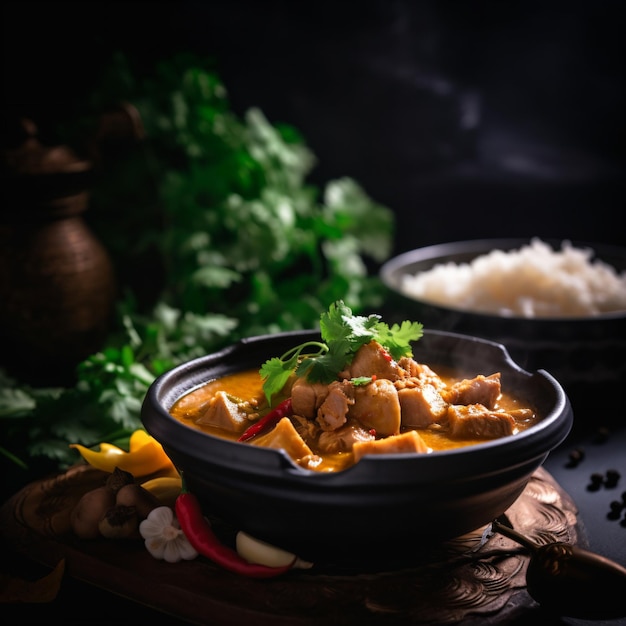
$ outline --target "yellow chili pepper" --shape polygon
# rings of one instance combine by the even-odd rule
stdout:
[[[182,489],[182,480],[180,476],[174,477],[168,476],[164,476],[151,479],[141,483],[142,487],[153,494],[159,501],[163,505],[169,506],[173,508],[176,500]]]
[[[70,444],[70,447],[77,449],[82,456],[89,464],[98,469],[112,473],[117,467],[130,473],[135,477],[146,476],[162,470],[175,470],[174,466],[160,444],[144,430],[137,430],[132,433],[129,442],[129,452],[106,442],[100,443],[100,450],[96,451],[79,444]]]

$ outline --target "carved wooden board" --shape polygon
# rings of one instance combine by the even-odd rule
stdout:
[[[56,477],[30,484],[8,501],[0,512],[0,534],[13,550],[49,567],[64,559],[67,575],[192,623],[229,626],[249,621],[257,626],[310,626],[324,624],[339,626],[450,624],[504,624],[538,607],[525,589],[525,574],[528,558],[523,549],[507,538],[491,534],[488,527],[433,548],[424,537],[424,561],[410,569],[376,573],[342,572],[336,568],[295,570],[280,578],[265,580],[252,580],[229,573],[203,558],[172,564],[153,559],[139,540],[79,540],[69,532],[69,512],[79,497],[102,479],[97,470],[84,467]],[[533,476],[522,495],[506,513],[515,528],[539,542],[558,540],[574,544],[586,544],[578,524],[576,507],[571,499],[545,470],[539,469]]]

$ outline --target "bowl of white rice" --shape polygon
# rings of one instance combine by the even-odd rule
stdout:
[[[483,337],[504,345],[515,360],[528,370],[544,369],[556,377],[569,395],[575,411],[595,414],[598,421],[613,419],[618,412],[622,421],[626,417],[626,350],[626,248],[601,244],[532,238],[528,239],[487,239],[438,244],[405,252],[389,260],[381,267],[380,278],[389,291],[388,309],[399,322],[408,315],[432,329],[446,330]]]

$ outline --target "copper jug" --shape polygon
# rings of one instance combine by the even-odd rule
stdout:
[[[22,119],[16,141],[5,148],[3,158],[3,186],[6,194],[0,210],[0,367],[13,376],[34,385],[73,385],[77,364],[101,348],[111,324],[116,298],[116,283],[113,266],[108,253],[85,221],[84,214],[88,207],[90,178],[93,168],[90,161],[80,159],[67,145],[48,147],[39,142],[34,122]]]

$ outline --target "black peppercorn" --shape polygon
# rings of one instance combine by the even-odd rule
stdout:
[[[604,475],[597,472],[590,474],[590,482],[587,486],[587,491],[598,491],[601,487],[604,480]]]
[[[606,473],[604,482],[606,487],[615,487],[618,483],[620,478],[620,474],[617,470],[613,469],[609,469]]]
[[[620,501],[615,500],[615,501],[610,502],[610,510],[607,516],[609,519],[614,520],[619,519],[622,511],[624,507],[623,503]]]
[[[585,454],[583,448],[576,448],[569,453],[569,461],[566,467],[576,467],[584,458]]]

